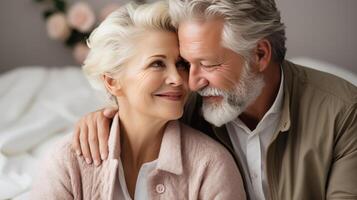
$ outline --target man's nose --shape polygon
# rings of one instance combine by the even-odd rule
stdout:
[[[195,66],[191,65],[189,75],[189,86],[192,91],[197,91],[203,88],[208,85],[208,80],[205,78],[203,73],[200,67]]]

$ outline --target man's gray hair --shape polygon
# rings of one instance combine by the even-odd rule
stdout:
[[[274,0],[169,0],[169,10],[174,25],[178,28],[179,23],[186,20],[197,19],[208,19],[214,17],[223,17],[225,22],[222,37],[223,45],[228,48],[243,56],[245,59],[250,60],[252,51],[261,39],[267,39],[270,43],[272,47],[272,58],[274,61],[281,62],[283,61],[286,53],[285,40],[285,27],[281,20],[280,12],[277,8]]]

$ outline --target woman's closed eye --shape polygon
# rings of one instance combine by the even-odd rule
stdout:
[[[187,61],[183,60],[180,60],[176,62],[176,67],[180,70],[187,70],[188,71],[190,67],[190,65]]]
[[[150,65],[150,67],[158,69],[163,68],[167,67],[166,66],[165,63],[161,60],[157,60],[153,61]]]

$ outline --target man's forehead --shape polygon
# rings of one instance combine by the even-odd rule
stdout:
[[[213,49],[217,49],[220,48],[221,44],[223,24],[222,21],[216,19],[212,21],[200,21],[196,20],[186,21],[180,24],[178,31],[179,42],[180,44],[180,49],[182,53],[196,53],[194,54],[201,53],[211,53]]]
[[[186,20],[180,23],[178,27],[178,31],[179,35],[183,36],[196,35],[207,35],[207,34],[211,35],[215,34],[216,35],[221,35],[223,29],[224,21],[222,18],[213,18],[209,19],[194,19]]]

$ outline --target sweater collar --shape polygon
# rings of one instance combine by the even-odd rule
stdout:
[[[181,141],[181,136],[180,132],[181,132],[180,124],[177,120],[169,121],[165,129],[163,136],[159,153],[158,158],[156,169],[169,172],[177,175],[182,174],[183,170],[182,162]],[[108,158],[111,159],[116,159],[116,160],[120,158],[120,127],[119,118],[117,114],[113,120],[110,132],[108,143],[108,147],[109,151]]]

